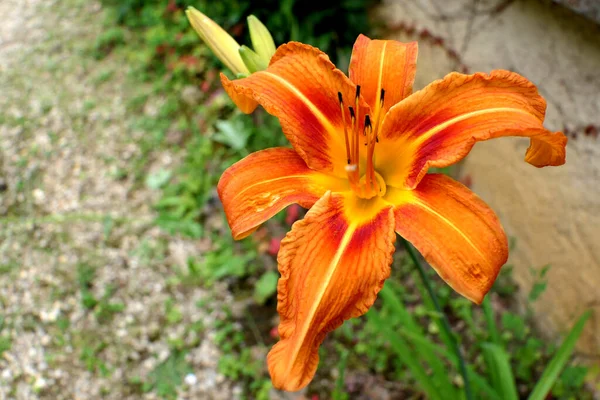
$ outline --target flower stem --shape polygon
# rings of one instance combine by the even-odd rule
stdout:
[[[473,400],[469,379],[467,373],[465,361],[456,339],[451,329],[451,327],[447,317],[441,308],[437,296],[433,290],[430,280],[425,271],[414,248],[409,242],[402,238],[405,247],[411,259],[415,265],[426,289],[439,316],[437,320],[439,328],[444,331],[452,347],[451,350],[455,352],[458,360],[459,368],[463,380],[465,392],[465,396],[467,400]]]

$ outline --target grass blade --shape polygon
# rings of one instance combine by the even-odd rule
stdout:
[[[484,358],[487,366],[489,378],[493,386],[503,399],[508,400],[518,400],[519,398],[515,384],[515,380],[512,372],[508,354],[507,355],[502,347],[493,343],[484,343],[482,347]]]
[[[429,399],[434,400],[441,400],[445,399],[440,393],[438,389],[419,361],[419,357],[412,352],[407,342],[399,335],[390,329],[388,324],[384,322],[379,314],[376,310],[371,310],[367,315],[368,319],[387,340],[389,342],[392,349],[398,358],[410,371],[417,382],[424,391]]]
[[[398,333],[406,338],[415,345],[419,345],[421,349],[423,348],[427,348],[431,351],[436,353],[440,356],[444,357],[448,360],[457,368],[459,363],[455,353],[449,351],[445,348],[423,336],[417,335],[401,328]],[[473,383],[476,389],[485,394],[487,399],[496,400],[503,400],[501,396],[489,384],[486,380],[474,371],[472,367],[467,366],[467,370],[470,379]]]
[[[415,320],[398,295],[393,285],[386,284],[380,293],[380,297],[383,301],[384,307],[389,310],[394,318],[404,331],[411,332],[414,336],[418,336],[427,341],[422,328]],[[458,392],[456,388],[451,381],[446,367],[440,358],[427,346],[420,346],[418,342],[413,342],[415,350],[422,360],[426,362],[433,372],[432,377],[434,383],[442,393],[448,394],[449,397],[457,398]]]
[[[586,322],[591,315],[591,311],[589,310],[582,315],[573,327],[544,371],[541,377],[528,399],[531,400],[544,400],[556,381],[560,373],[567,363],[582,332]]]
[[[492,342],[498,346],[502,347],[503,345],[500,334],[497,328],[489,294],[484,298],[482,305],[484,314],[488,327],[488,328]]]
[[[335,388],[332,395],[332,400],[344,400],[348,398],[344,391],[345,376],[345,372],[348,358],[349,354],[349,350],[343,348],[340,354],[340,360],[338,366],[338,379],[337,377]]]

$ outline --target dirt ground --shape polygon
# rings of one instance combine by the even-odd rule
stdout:
[[[102,29],[99,3],[83,0],[4,0],[0,1],[0,209],[0,399],[157,399],[156,390],[148,392],[140,383],[151,381],[159,365],[186,365],[190,370],[178,392],[178,398],[231,399],[242,390],[217,373],[218,354],[210,327],[220,316],[220,304],[231,302],[227,292],[171,284],[170,279],[191,254],[201,254],[207,243],[164,236],[153,224],[152,204],[158,194],[138,184],[129,173],[142,156],[137,144],[144,133],[135,129],[125,107],[127,100],[144,92],[144,87],[131,87],[124,78],[129,71],[126,61],[114,55],[98,62],[91,54],[90,45]],[[174,341],[197,344],[181,363],[171,349]],[[150,164],[165,167],[175,162],[175,156],[166,151]],[[153,113],[152,107],[147,105],[145,112]]]

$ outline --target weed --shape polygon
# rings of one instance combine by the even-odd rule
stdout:
[[[142,392],[148,392],[153,390],[160,396],[164,398],[171,399],[176,398],[177,392],[177,387],[182,384],[185,375],[193,371],[185,358],[187,352],[181,351],[174,351],[168,358],[157,366],[149,375],[147,381],[142,384]]]
[[[12,346],[12,340],[7,336],[0,335],[0,355],[1,357],[3,353],[10,350]]]
[[[88,310],[93,311],[98,321],[104,323],[110,320],[115,314],[124,310],[125,305],[120,302],[111,300],[116,290],[115,286],[107,285],[101,298],[96,298],[92,290],[94,280],[96,271],[94,267],[84,263],[80,263],[77,268],[77,278],[79,285],[82,305]]]

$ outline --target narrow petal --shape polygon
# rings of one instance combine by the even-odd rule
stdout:
[[[277,388],[295,392],[307,385],[313,377],[318,364],[318,349],[326,334],[340,326],[344,320],[364,314],[373,303],[385,280],[389,276],[395,239],[392,207],[379,199],[372,201],[359,201],[353,196],[327,193],[311,209],[303,220],[295,223],[292,229],[281,243],[278,260],[281,277],[278,283],[278,309],[281,319],[279,327],[280,340],[268,354],[268,364],[273,384]]]
[[[509,71],[497,70],[488,75],[480,73],[472,75],[452,73],[410,96],[389,110],[383,122],[381,141],[385,143],[377,154],[378,170],[389,184],[397,187],[414,188],[430,167],[444,167],[456,163],[466,156],[476,142],[503,136],[518,136],[531,138],[525,161],[537,167],[562,165],[565,161],[566,136],[561,132],[551,132],[543,128],[546,104],[533,84],[518,74]]]
[[[478,197],[463,185],[444,175],[436,174],[425,175],[415,190],[402,190],[389,187],[385,199],[395,204],[396,232],[414,245],[437,272],[454,290],[479,305],[491,287],[508,256],[508,247],[506,235],[495,213]]]
[[[267,69],[253,74],[246,78],[231,81],[221,74],[223,86],[234,102],[245,112],[252,111],[254,102],[261,104],[267,112],[279,118],[284,133],[292,145],[310,168],[344,177],[347,160],[345,149],[343,122],[338,96],[339,91],[347,105],[354,105],[356,87],[345,75],[332,64],[327,55],[314,47],[294,42],[290,42],[278,48]],[[361,115],[365,114],[367,107],[365,102],[361,99]],[[350,112],[345,108],[345,120],[350,122]]]
[[[311,207],[327,190],[332,189],[341,191],[348,190],[346,181],[310,170],[293,149],[285,148],[272,148],[253,153],[230,167],[223,174],[218,185],[218,193],[223,204],[227,219],[235,239],[241,239],[249,235],[261,224],[290,204],[297,203],[306,208]]]
[[[392,40],[372,40],[361,34],[357,39],[354,45],[349,68],[349,75],[352,82],[361,86],[361,92],[372,110],[378,110],[381,90],[385,89],[385,95],[383,107],[384,113],[391,107],[411,94],[416,72],[416,65],[418,50],[417,42],[404,43]]]

